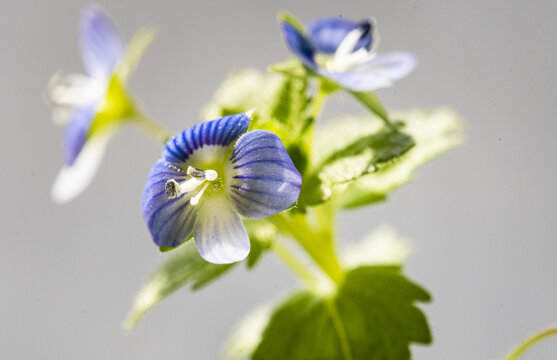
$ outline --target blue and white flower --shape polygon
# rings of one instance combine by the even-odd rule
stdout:
[[[241,113],[198,124],[172,137],[166,144],[162,157],[152,168],[146,183],[142,199],[142,212],[155,244],[160,247],[173,248],[185,242],[192,234],[198,251],[205,260],[214,263],[228,263],[240,261],[248,255],[250,248],[249,238],[240,216],[255,219],[274,215],[292,206],[298,198],[302,181],[301,175],[295,167],[281,141],[275,134],[262,130],[247,131],[252,113]]]
[[[66,126],[63,141],[64,166],[56,179],[52,189],[52,196],[55,201],[62,203],[69,201],[82,192],[91,181],[99,166],[109,139],[113,133],[117,124],[126,118],[133,116],[134,108],[124,89],[124,84],[132,68],[138,60],[141,51],[135,51],[133,59],[127,58],[124,44],[114,24],[106,12],[98,4],[90,4],[83,8],[79,24],[79,43],[86,74],[74,74],[62,75],[58,73],[53,76],[49,84],[48,95],[53,107],[53,119],[55,123]],[[145,33],[143,33],[141,41],[145,41]]]
[[[406,52],[394,52],[382,54],[377,54],[376,49],[379,42],[379,38],[374,20],[365,20],[358,22],[339,17],[331,17],[314,20],[307,25],[307,32],[290,17],[281,19],[281,27],[284,39],[288,48],[308,69],[348,90],[359,92],[370,91],[389,86],[396,80],[402,78],[413,70],[417,63],[417,59],[413,54]]]

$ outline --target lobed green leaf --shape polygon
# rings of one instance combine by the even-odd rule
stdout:
[[[352,360],[359,359],[404,360],[410,358],[409,346],[413,343],[429,344],[432,339],[425,315],[415,306],[415,302],[426,302],[430,300],[429,294],[423,289],[405,278],[397,266],[365,266],[349,271],[336,293],[328,298],[307,291],[303,291],[293,295],[275,310],[251,359],[290,359],[317,360],[336,359]]]

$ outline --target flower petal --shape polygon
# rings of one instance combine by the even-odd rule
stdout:
[[[345,38],[348,33],[359,27],[364,31],[354,50],[355,51],[361,48],[370,49],[371,44],[374,39],[372,39],[371,22],[368,20],[357,22],[344,18],[338,17],[328,17],[315,20],[308,24],[308,32],[310,40],[318,51],[327,54],[334,54],[339,46]]]
[[[297,201],[302,181],[302,177],[294,165],[278,136],[270,132],[262,130],[256,130],[247,133],[240,138],[236,144],[228,164],[227,177],[227,185],[230,196],[233,200],[237,211],[243,216],[249,218],[261,218],[278,213],[290,207]]]
[[[250,116],[245,113],[241,113],[197,124],[177,134],[167,142],[162,156],[166,161],[177,164],[186,162],[191,155],[199,149],[206,146],[213,146],[228,147],[233,143],[248,129],[250,121]]]
[[[170,248],[178,246],[186,240],[191,235],[197,213],[195,207],[190,204],[190,196],[186,194],[175,199],[170,199],[165,191],[165,184],[170,178],[182,183],[186,178],[186,173],[182,170],[171,164],[163,160],[159,160],[152,168],[148,177],[144,190],[141,203],[143,217],[148,227],[154,241],[157,246]]]
[[[83,61],[88,74],[93,77],[99,77],[108,78],[116,64],[121,60],[124,52],[124,46],[116,27],[106,12],[97,4],[89,4],[83,8],[80,20],[80,44]]]
[[[216,196],[209,198],[204,198],[200,204],[199,213],[195,224],[194,233],[194,240],[199,254],[206,260],[212,263],[223,264],[235,262],[243,260],[248,254],[250,250],[250,241],[246,230],[241,220],[228,200],[223,196]]]
[[[378,55],[369,61],[360,65],[359,67],[362,71],[371,72],[384,77],[392,81],[402,78],[411,72],[416,66],[418,61],[416,56],[414,54],[406,52],[392,52],[390,53],[383,53]]]
[[[379,73],[368,71],[358,71],[336,72],[329,71],[323,68],[319,68],[318,73],[338,84],[342,87],[349,90],[358,92],[371,91],[381,88],[392,86],[392,81]]]
[[[71,200],[81,193],[90,183],[97,171],[105,152],[106,147],[112,133],[106,132],[89,139],[82,148],[77,157],[71,166],[67,165],[62,168],[55,181],[52,189],[51,196],[54,201],[58,203],[65,203]]]
[[[307,39],[305,35],[301,33],[293,26],[287,22],[281,22],[280,26],[282,31],[284,40],[287,46],[293,54],[297,57],[307,66],[314,69],[317,65],[314,60],[315,50],[311,42]]]
[[[95,110],[96,106],[90,105],[75,109],[71,117],[70,121],[65,128],[64,135],[63,146],[64,160],[65,164],[69,166],[73,165],[84,145],[86,141],[90,126],[95,114]]]

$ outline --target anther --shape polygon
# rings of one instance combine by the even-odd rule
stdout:
[[[171,179],[166,182],[165,187],[165,191],[169,199],[173,199],[178,197],[181,195],[180,188],[180,184],[173,179]]]

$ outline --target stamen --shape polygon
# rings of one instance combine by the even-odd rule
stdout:
[[[197,205],[201,197],[209,185],[208,181],[198,193],[195,197],[191,198],[190,203],[193,206]]]
[[[171,179],[166,182],[165,187],[165,191],[168,196],[169,199],[173,199],[178,197],[181,195],[180,188],[180,184],[173,179]]]
[[[190,176],[194,178],[201,179],[205,179],[205,172],[202,170],[195,168],[191,166],[188,166],[187,170],[187,174]]]
[[[169,199],[174,199],[186,193],[194,190],[204,183],[207,182],[199,193],[193,198],[191,200],[192,205],[196,205],[205,190],[206,190],[210,182],[217,180],[219,174],[214,170],[202,170],[189,166],[187,170],[187,173],[191,178],[186,181],[179,183],[173,179],[168,180],[165,185],[165,191]]]

